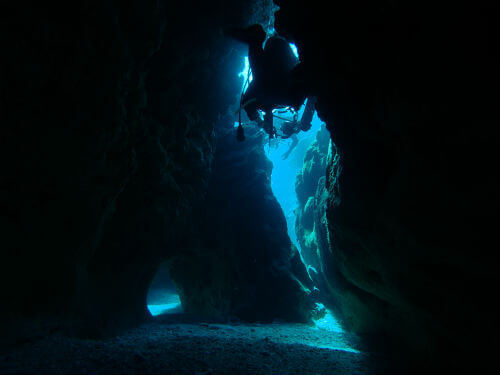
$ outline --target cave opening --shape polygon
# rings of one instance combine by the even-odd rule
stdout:
[[[295,181],[304,164],[304,159],[307,149],[315,139],[318,131],[320,131],[323,123],[315,113],[312,123],[311,129],[306,132],[301,132],[296,135],[296,139],[275,140],[271,145],[264,145],[266,151],[266,155],[273,164],[273,170],[271,178],[271,185],[273,192],[281,206],[287,220],[287,228],[290,239],[301,253],[301,247],[298,241],[295,229],[296,211],[299,202],[295,190]],[[300,117],[304,109],[304,105],[298,112]]]
[[[272,164],[271,188],[285,216],[288,236],[300,255],[300,260],[306,268],[309,279],[315,284],[320,272],[317,262],[311,260],[314,254],[305,255],[303,251],[317,252],[316,249],[303,249],[302,244],[310,242],[307,238],[316,236],[314,227],[311,231],[303,230],[301,234],[304,238],[301,242],[297,236],[296,227],[301,225],[300,221],[297,216],[301,202],[299,201],[296,189],[300,188],[300,181],[297,181],[301,173],[310,173],[311,167],[316,170],[316,176],[311,177],[316,188],[320,178],[326,175],[326,161],[328,157],[332,157],[332,148],[329,131],[326,129],[326,125],[314,110],[310,129],[306,131],[300,131],[291,137],[280,137],[279,130],[276,137],[269,137],[265,136],[263,146],[267,157]],[[315,328],[337,333],[343,335],[344,331],[340,323],[319,297],[314,304],[315,313],[313,319]],[[273,111],[273,119],[275,127],[279,129],[286,123],[303,116],[308,98],[296,112],[288,108]],[[238,74],[242,81],[242,95],[245,93],[253,79],[248,56],[244,56],[243,63],[244,69]],[[336,339],[332,335],[332,344],[328,347],[359,353],[356,349],[351,348],[348,343],[342,339]],[[300,61],[299,51],[295,44],[289,43],[290,48],[297,59]],[[312,290],[319,296],[326,294],[319,292],[318,285],[313,285]],[[312,158],[320,160],[307,160],[307,153],[311,159],[311,148],[316,153]],[[275,32],[272,26],[268,31],[268,37]],[[239,127],[241,118],[234,124],[235,128]],[[324,143],[322,147],[317,143]],[[304,167],[309,170],[303,172]],[[310,277],[313,273],[316,278]],[[260,110],[261,115],[266,114]],[[259,130],[264,133],[263,129]]]
[[[181,303],[180,298],[175,285],[170,276],[166,262],[160,264],[157,272],[149,288],[147,296],[147,307],[152,316],[156,316],[160,315],[182,313],[183,309]]]

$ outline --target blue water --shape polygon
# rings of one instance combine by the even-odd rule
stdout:
[[[315,140],[317,132],[321,129],[322,122],[315,111],[310,131],[304,132],[300,131],[297,135],[298,143],[292,151],[288,152],[293,141],[292,139],[273,139],[264,144],[266,155],[273,164],[273,169],[271,179],[271,188],[282,208],[286,219],[289,238],[301,253],[295,230],[296,210],[298,206],[298,201],[295,189],[295,183],[298,173],[302,170],[304,156],[308,147]],[[329,310],[325,309],[325,316],[314,321],[315,329],[332,332],[331,342],[313,343],[317,347],[345,350],[360,353],[351,347],[343,338],[344,332],[340,324]],[[242,91],[244,92],[253,78],[250,70],[248,57],[244,57],[244,70],[239,74],[243,79]],[[291,120],[293,116],[292,112],[278,115]],[[278,131],[282,120],[274,118],[274,124]],[[299,55],[296,46],[291,44],[291,48],[299,59]],[[298,118],[301,118],[305,105],[299,110]]]
[[[322,122],[315,113],[313,120],[311,129],[306,132],[300,132],[298,135],[299,142],[288,158],[283,159],[283,155],[288,150],[291,140],[285,140],[268,143],[264,145],[267,157],[273,162],[273,169],[271,179],[271,187],[274,194],[281,206],[286,217],[288,234],[300,253],[301,249],[297,239],[295,228],[296,215],[295,211],[298,206],[298,201],[295,189],[295,182],[297,175],[301,170],[305,153],[310,144],[314,141],[318,130],[320,130]],[[342,350],[359,353],[356,349],[352,348],[344,338],[345,333],[338,321],[329,310],[325,308],[326,313],[324,317],[314,320],[314,327],[319,330],[332,332],[331,341],[327,343],[323,341],[311,344],[320,348]],[[302,111],[299,111],[299,119],[300,117]]]
[[[311,129],[306,132],[301,131],[297,134],[298,144],[289,155],[286,159],[284,157],[293,141],[291,138],[287,139],[274,139],[265,145],[266,154],[273,164],[272,181],[271,187],[284,212],[287,221],[288,233],[291,240],[300,251],[300,248],[295,231],[295,213],[298,203],[295,191],[295,180],[302,167],[305,153],[308,147],[315,138],[317,133],[321,126],[322,122],[315,112],[313,119]],[[244,56],[244,67],[239,76],[242,80],[242,93],[244,93],[253,79],[252,73],[250,68],[248,56]],[[291,42],[290,47],[297,58],[300,59],[297,47]],[[291,120],[293,117],[292,113],[278,114],[281,117]],[[275,118],[274,124],[278,131],[282,120]],[[302,105],[298,113],[298,119],[301,118],[305,105]],[[235,128],[239,124],[235,122]]]
[[[315,113],[313,118],[311,130],[304,132],[300,131],[297,135],[298,142],[294,149],[288,152],[293,140],[289,139],[273,139],[263,145],[266,155],[273,164],[273,169],[271,179],[271,188],[282,208],[287,222],[287,229],[290,238],[300,252],[300,248],[295,231],[296,210],[298,206],[297,196],[295,190],[295,183],[298,173],[302,170],[304,156],[308,147],[315,140],[317,132],[321,129],[322,122]],[[314,329],[331,332],[330,339],[326,342],[318,337],[318,342],[308,342],[303,344],[317,347],[349,351],[359,353],[349,345],[344,338],[344,332],[340,325],[331,312],[325,309],[326,313],[323,317],[314,321]],[[153,316],[178,312],[182,312],[182,307],[178,295],[172,292],[165,292],[148,301],[148,308]],[[242,91],[244,92],[252,80],[248,57],[244,57],[244,69],[239,75],[242,79]],[[293,113],[281,113],[277,115],[292,120]],[[274,125],[279,130],[282,120],[275,118]],[[300,119],[305,106],[303,105],[299,111],[298,118]],[[298,56],[296,46],[291,46],[294,51]],[[284,157],[287,152],[288,156]],[[323,308],[325,307],[318,303]]]
[[[156,316],[166,314],[180,313],[183,311],[182,308],[180,298],[178,294],[173,292],[165,292],[161,297],[149,302],[147,306],[152,316]]]
[[[305,153],[310,144],[315,140],[316,134],[321,127],[322,122],[315,113],[310,131],[304,132],[300,131],[297,135],[299,142],[295,148],[285,160],[282,156],[287,152],[292,142],[292,139],[278,140],[274,140],[269,144],[264,145],[267,157],[273,162],[273,170],[271,180],[271,187],[275,196],[280,204],[286,217],[289,236],[291,240],[300,251],[300,246],[297,240],[295,229],[295,210],[298,206],[298,202],[295,190],[295,182],[297,175],[301,170]],[[299,118],[302,116],[304,105],[299,112]],[[279,120],[275,124],[279,126]]]

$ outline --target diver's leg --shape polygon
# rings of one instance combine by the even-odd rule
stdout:
[[[264,129],[271,137],[275,137],[276,133],[276,130],[273,125],[273,116],[272,109],[268,109],[265,113],[264,119],[264,123],[263,125]]]
[[[258,110],[258,105],[255,98],[251,99],[247,100],[249,101],[243,103],[244,107],[244,109],[250,121],[252,121],[256,122],[259,127],[263,127],[263,121],[260,114]]]
[[[300,121],[300,127],[302,131],[306,131],[310,129],[312,125],[311,123],[312,121],[315,109],[316,98],[315,97],[311,97],[307,99],[307,101],[303,114]]]
[[[299,142],[298,138],[296,134],[294,134],[291,136],[292,142],[288,150],[282,155],[282,159],[284,160],[288,158],[291,152],[292,152]]]
[[[258,127],[263,127],[263,121],[261,116],[258,110],[259,106],[257,99],[258,88],[253,81],[243,95],[241,101],[241,105],[244,109],[250,121],[257,122]]]

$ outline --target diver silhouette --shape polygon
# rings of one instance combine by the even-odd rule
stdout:
[[[316,98],[312,97],[307,99],[306,105],[300,121],[297,120],[297,115],[294,116],[293,120],[286,120],[282,123],[281,128],[282,133],[281,138],[285,139],[290,138],[293,140],[289,148],[282,156],[283,160],[287,159],[291,153],[299,143],[299,140],[296,134],[301,131],[308,131],[312,126],[312,121],[314,113],[315,108]]]
[[[269,37],[266,42],[266,33],[261,25],[257,24],[246,28],[234,28],[226,31],[226,34],[244,43],[248,44],[249,48],[248,56],[250,68],[253,78],[241,99],[240,110],[244,108],[249,120],[254,121],[268,133],[270,137],[277,137],[277,131],[273,124],[273,110],[277,108],[293,108],[296,112],[306,98],[305,92],[294,83],[294,69],[300,64],[289,43],[282,37],[276,35]],[[291,132],[295,133],[301,130],[308,130],[307,125],[295,126],[299,124],[296,120],[294,126],[288,126],[285,133],[284,138],[291,136]],[[305,118],[309,118],[309,129],[313,114],[315,100],[307,100],[311,103],[304,112]],[[238,130],[238,140],[244,139],[241,121]],[[263,120],[259,111],[263,111],[265,116]]]

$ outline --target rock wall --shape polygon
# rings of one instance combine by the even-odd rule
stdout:
[[[0,292],[3,339],[19,336],[23,326],[30,336],[40,330],[66,328],[88,335],[100,335],[143,320],[148,316],[145,303],[147,290],[159,263],[182,248],[184,226],[193,204],[203,197],[213,161],[215,120],[235,101],[241,87],[238,77],[244,48],[221,36],[223,27],[266,21],[268,1],[260,1],[261,11],[256,14],[254,1],[207,3],[203,1],[185,3],[162,1],[82,1],[68,3],[54,2],[2,3],[0,11],[0,40],[5,52],[0,63],[0,119],[3,131],[0,141],[1,275]]]
[[[247,126],[245,131],[246,139],[243,143],[237,141],[232,121],[229,117],[218,127],[217,146],[213,173],[210,178],[207,196],[195,210],[192,219],[194,223],[187,250],[174,257],[169,264],[170,273],[178,288],[185,311],[225,319],[235,318],[250,321],[268,322],[275,320],[297,321],[306,322],[310,320],[312,303],[310,299],[306,271],[297,250],[289,240],[284,214],[270,187],[272,164],[264,154],[265,133],[252,126]]]
[[[322,188],[317,189],[320,183],[320,179],[326,175],[327,160],[330,142],[330,135],[323,125],[321,129],[317,134],[316,138],[307,149],[304,157],[303,166],[296,179],[295,186],[298,202],[298,207],[296,211],[296,223],[295,227],[298,240],[301,248],[301,252],[306,264],[312,266],[318,271],[320,268],[320,261],[318,253],[318,237],[316,233],[318,224],[316,219],[317,213],[320,207],[316,205],[324,190],[324,180],[322,183]]]
[[[497,6],[491,1],[467,2],[388,1],[334,2],[311,1],[305,8],[301,1],[282,0],[276,18],[278,31],[296,44],[301,52],[302,64],[298,75],[305,89],[318,97],[318,113],[327,124],[341,155],[341,175],[337,166],[330,165],[326,184],[329,194],[327,205],[329,252],[324,252],[324,272],[344,327],[373,338],[372,348],[391,347],[404,365],[417,372],[442,366],[451,367],[458,372],[495,371],[494,350],[488,343],[494,342],[498,333],[494,304],[498,280],[495,263],[495,213],[498,209],[498,184],[494,178],[499,140],[494,130],[499,122],[498,104],[498,56],[494,53],[498,26],[495,21]]]

